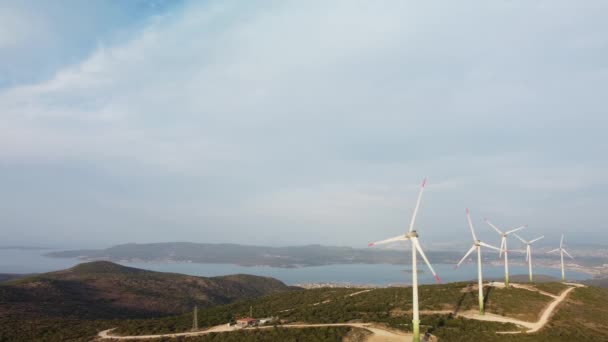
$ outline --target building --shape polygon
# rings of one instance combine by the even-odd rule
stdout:
[[[277,320],[279,318],[275,317],[268,317],[266,318],[262,318],[258,320],[258,325],[262,325],[269,324]]]
[[[237,323],[236,325],[240,327],[246,327],[253,326],[257,325],[259,321],[257,319],[251,318],[240,318],[242,319],[237,319]]]

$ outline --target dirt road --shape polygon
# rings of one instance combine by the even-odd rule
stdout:
[[[400,332],[392,331],[370,323],[336,323],[334,324],[297,324],[281,325],[280,328],[303,328],[326,327],[333,327],[346,326],[365,329],[373,333],[368,337],[367,342],[403,342],[405,338],[411,337],[413,335]],[[201,331],[167,334],[148,335],[128,336],[123,336],[109,335],[115,328],[102,331],[98,334],[98,338],[105,339],[128,340],[169,338],[195,336],[203,335],[211,333],[228,332],[238,330],[267,329],[273,328],[273,326],[267,326],[255,328],[236,329],[225,324],[213,327],[207,330]]]

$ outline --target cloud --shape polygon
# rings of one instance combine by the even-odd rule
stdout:
[[[606,147],[603,90],[608,80],[606,61],[607,40],[601,35],[606,7],[600,3],[574,4],[563,2],[522,2],[453,4],[316,2],[270,2],[248,5],[223,2],[193,2],[154,12],[154,17],[130,28],[125,38],[101,41],[76,63],[61,64],[48,79],[0,88],[0,160],[7,175],[37,168],[42,173],[29,176],[54,181],[42,171],[67,165],[82,165],[60,191],[67,204],[48,205],[53,195],[41,196],[39,187],[25,185],[23,198],[13,205],[9,220],[34,234],[52,225],[56,231],[72,231],[94,218],[96,228],[83,228],[80,234],[105,227],[107,243],[125,239],[226,241],[257,226],[260,232],[245,241],[284,243],[312,243],[321,237],[330,243],[355,244],[398,231],[406,222],[421,178],[427,174],[431,181],[420,222],[437,238],[450,238],[465,205],[507,221],[536,219],[539,226],[549,215],[551,224],[566,225],[576,219],[564,215],[560,209],[573,203],[571,193],[587,194],[598,203],[605,200],[606,192],[589,190],[603,185],[606,163],[598,157]],[[78,197],[84,216],[67,223],[60,219]],[[40,213],[36,222],[24,216],[22,206]],[[77,187],[88,186],[86,194]]]

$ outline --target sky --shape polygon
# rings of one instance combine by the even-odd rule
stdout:
[[[471,242],[465,219],[465,207],[469,207],[479,236],[491,242],[500,238],[483,220],[487,218],[502,228],[528,224],[524,237],[546,236],[542,243],[557,244],[563,231],[567,242],[608,244],[606,231],[608,190],[608,96],[608,4],[604,1],[372,1],[152,1],[1,1],[0,15],[0,243],[98,248],[128,242],[186,241],[216,243],[226,242],[275,246],[313,244],[365,247],[367,243],[401,234],[407,227],[421,181],[429,177],[416,226],[423,244],[434,248]]]

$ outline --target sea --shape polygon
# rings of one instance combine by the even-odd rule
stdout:
[[[230,264],[206,264],[183,262],[118,262],[122,265],[161,272],[169,272],[208,277],[235,274],[249,274],[276,278],[289,285],[317,283],[326,283],[379,286],[402,285],[407,285],[411,283],[411,267],[404,265],[380,264],[339,264],[294,268],[280,268],[265,266],[255,266],[249,267]],[[51,258],[43,255],[50,250],[20,249],[0,249],[0,273],[38,273],[55,271],[71,267],[84,261],[76,258]],[[439,264],[432,265],[443,282],[467,281],[477,278],[477,268],[475,263],[466,263],[456,270],[453,264]],[[483,264],[483,274],[485,279],[494,278],[500,278],[504,276],[504,265]],[[432,284],[436,282],[432,274],[425,265],[419,264],[419,282],[423,284]],[[534,267],[534,274],[551,276],[557,278],[561,277],[560,268]],[[588,274],[566,269],[566,277],[570,280],[584,280],[592,277]],[[526,265],[517,265],[509,263],[510,275],[528,274],[528,269]]]

